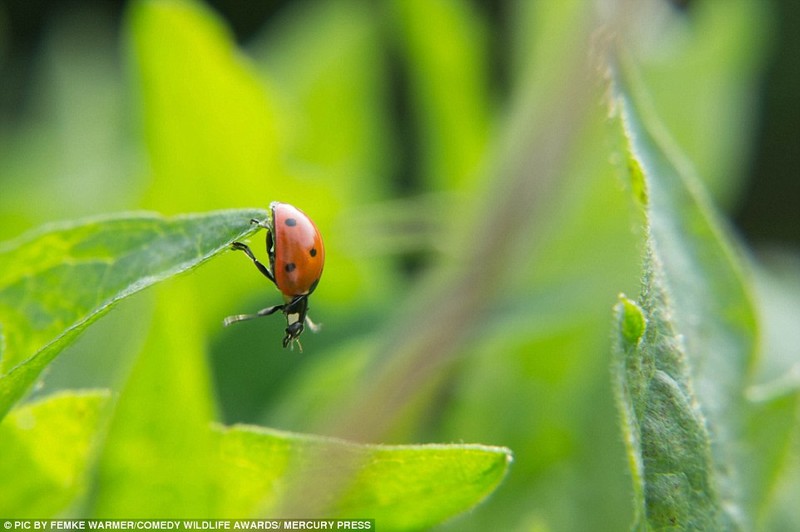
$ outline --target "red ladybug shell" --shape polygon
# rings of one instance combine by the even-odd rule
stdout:
[[[325,254],[323,242],[319,231],[310,218],[294,206],[285,203],[273,202],[269,205],[272,213],[273,252],[270,256],[275,283],[287,302],[298,296],[311,294],[317,286],[323,271]]]

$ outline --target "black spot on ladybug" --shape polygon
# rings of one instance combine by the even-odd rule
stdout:
[[[290,227],[296,226],[297,222],[296,219],[292,218],[287,218],[285,221],[285,225],[289,226]]]
[[[295,263],[287,263],[284,268],[287,273],[290,273],[296,269],[296,267]]]
[[[312,248],[310,251],[310,255],[311,257],[315,257],[317,255],[317,251],[316,248]]]

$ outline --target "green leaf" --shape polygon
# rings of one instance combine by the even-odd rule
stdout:
[[[489,80],[488,38],[484,22],[470,3],[460,1],[428,2],[424,0],[399,0],[390,4],[395,31],[403,52],[409,74],[410,86],[423,149],[424,177],[438,189],[469,189],[478,175],[478,167],[485,155],[491,129]]]
[[[433,525],[475,506],[497,487],[507,472],[512,456],[507,448],[476,445],[419,445],[399,446],[365,445],[334,439],[296,434],[244,426],[218,429],[217,438],[222,452],[225,474],[222,495],[226,500],[225,507],[239,515],[354,517],[374,518],[379,530],[416,529]]]
[[[374,517],[382,530],[430,526],[472,507],[493,491],[505,475],[511,456],[507,449],[470,445],[377,446],[275,431],[264,428],[239,426],[209,431],[208,421],[212,416],[210,385],[197,317],[185,310],[193,306],[188,280],[161,287],[156,331],[138,361],[115,410],[108,437],[100,456],[91,510],[93,517],[177,517],[196,514],[211,517],[301,516],[306,517]]]
[[[495,489],[505,475],[512,454],[506,449],[473,445],[382,446],[357,444],[333,439],[244,426],[220,427],[209,433],[207,420],[211,418],[210,392],[201,345],[195,339],[187,345],[186,338],[200,338],[195,317],[184,311],[191,303],[190,294],[171,283],[161,291],[157,331],[137,363],[117,406],[107,441],[100,458],[92,512],[95,517],[155,517],[188,515],[257,517],[262,516],[345,517],[362,516],[376,519],[381,529],[414,528],[432,525],[474,506]]]
[[[26,518],[40,518],[53,516],[63,511],[76,497],[85,493],[87,467],[91,461],[94,438],[99,424],[100,414],[108,398],[108,393],[97,391],[85,392],[66,392],[57,394],[13,410],[0,424],[0,494],[0,515],[5,517]]]
[[[647,251],[639,303],[647,325],[640,343],[630,342],[630,303],[622,302],[617,309],[619,333],[616,343],[616,379],[635,485],[641,480],[641,486],[636,489],[638,521],[654,527],[676,526],[726,529],[748,523],[746,484],[740,447],[744,437],[745,386],[755,350],[756,322],[748,285],[725,231],[685,162],[680,159],[644,104],[646,97],[636,83],[634,66],[628,65],[615,80],[615,96],[621,109],[622,120],[635,200],[644,202]],[[643,176],[646,191],[638,190]]]
[[[731,524],[722,517],[722,508],[714,477],[709,438],[702,413],[694,406],[696,402],[685,362],[686,356],[671,322],[663,291],[663,280],[655,280],[661,275],[650,262],[646,266],[645,294],[638,305],[625,298],[616,306],[619,334],[616,344],[617,357],[615,370],[619,400],[623,414],[623,427],[634,485],[636,525],[641,526],[646,522],[654,528],[677,526],[693,529],[716,529]],[[628,332],[631,315],[646,316],[648,324],[643,337],[633,341]]]
[[[251,64],[237,50],[232,33],[215,13],[199,2],[176,0],[145,0],[133,3],[128,15],[129,45],[141,99],[150,165],[154,174],[147,205],[162,212],[183,212],[236,205],[249,197],[263,198],[264,203],[283,176],[276,111],[268,88],[260,82]]]
[[[415,529],[434,525],[477,505],[497,487],[506,475],[513,455],[506,448],[477,445],[420,445],[398,446],[368,445],[249,426],[219,427],[209,431],[208,425],[198,426],[208,405],[192,405],[187,399],[197,396],[187,384],[198,376],[177,376],[180,371],[162,371],[160,382],[150,382],[151,370],[160,367],[156,351],[140,360],[121,398],[99,466],[99,482],[89,491],[86,483],[101,412],[109,396],[103,392],[66,392],[13,410],[0,425],[0,480],[0,512],[5,516],[38,518],[58,515],[77,498],[92,492],[93,510],[87,515],[137,517],[198,515],[250,517],[288,515],[374,518],[381,530]],[[170,413],[134,403],[145,394]],[[179,406],[192,420],[175,418]],[[157,345],[167,327],[156,333],[153,344]],[[181,500],[181,493],[192,498]]]
[[[193,279],[183,278],[159,287],[155,326],[117,402],[106,440],[98,461],[90,513],[100,518],[151,518],[226,515],[217,510],[218,499],[216,486],[218,460],[214,455],[209,427],[214,411],[210,380],[204,354],[205,339],[200,317],[193,310],[199,303],[193,289]]]
[[[71,223],[47,226],[0,246],[0,350],[0,416],[4,414],[21,397],[43,369],[85,328],[120,300],[153,284],[194,267],[227,248],[230,242],[251,235],[257,228],[248,223],[251,218],[264,218],[266,213],[260,210],[231,210],[205,214],[166,218],[151,214],[127,214],[89,219]]]

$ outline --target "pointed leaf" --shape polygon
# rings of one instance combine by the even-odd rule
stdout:
[[[476,445],[425,445],[391,446],[357,444],[336,439],[290,433],[244,426],[218,429],[217,436],[221,447],[226,474],[222,492],[226,498],[225,508],[237,515],[258,514],[277,516],[363,517],[376,519],[376,528],[382,530],[416,529],[433,525],[475,506],[497,487],[507,472],[512,456],[507,448]]]
[[[729,528],[747,523],[745,485],[740,444],[744,432],[745,388],[755,349],[756,325],[750,294],[740,265],[723,227],[685,162],[680,159],[642,102],[646,99],[636,82],[634,66],[626,65],[615,78],[615,94],[621,113],[634,198],[643,204],[647,254],[638,304],[648,325],[640,342],[631,342],[629,303],[622,303],[618,309],[620,332],[616,341],[619,396],[635,479],[644,478],[637,503],[639,519],[653,527],[672,526]]]
[[[0,246],[0,359],[0,415],[4,415],[36,379],[40,372],[83,329],[111,308],[117,301],[153,284],[193,267],[226,249],[231,241],[252,234],[257,228],[248,223],[251,218],[265,218],[266,212],[258,210],[232,210],[206,214],[166,218],[152,214],[127,214],[89,219],[71,223],[47,226]]]

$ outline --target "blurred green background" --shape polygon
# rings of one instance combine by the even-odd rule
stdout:
[[[278,303],[279,295],[240,254],[229,254],[176,281],[193,303],[172,311],[190,314],[209,363],[217,419],[380,442],[476,442],[510,446],[516,457],[509,478],[485,505],[445,529],[622,529],[631,522],[630,489],[608,374],[611,310],[618,292],[637,293],[640,258],[630,219],[631,204],[605,140],[605,113],[593,83],[570,71],[591,50],[593,17],[602,17],[604,2],[405,0],[389,1],[147,2],[3,0],[0,9],[0,240],[44,223],[102,213],[144,209],[170,214],[267,205],[274,199],[294,204],[313,217],[324,235],[328,259],[323,279],[311,302],[311,317],[325,326],[318,335],[304,334],[302,355],[281,350],[282,320],[278,317],[221,328],[222,317]],[[800,238],[797,135],[799,116],[798,3],[754,0],[669,2],[652,1],[632,37],[657,113],[748,247],[792,265]],[[154,290],[128,300],[90,330],[52,365],[36,394],[64,388],[107,387],[118,391],[151,331],[157,302]],[[257,255],[265,257],[261,233],[250,242]]]

